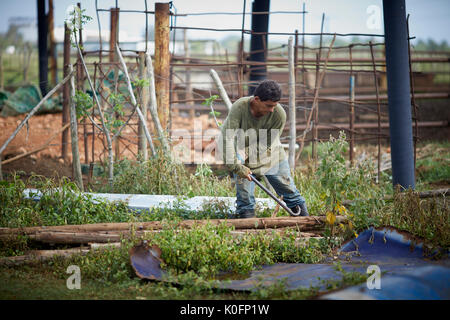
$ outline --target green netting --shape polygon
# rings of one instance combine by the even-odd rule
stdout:
[[[42,96],[39,88],[34,85],[27,85],[17,89],[13,94],[6,92],[0,92],[0,107],[1,109],[0,116],[5,117],[10,116],[14,116],[30,112],[42,99]],[[62,106],[61,99],[58,95],[57,97],[48,99],[40,108],[37,113],[37,114],[41,113],[58,112],[62,111]]]

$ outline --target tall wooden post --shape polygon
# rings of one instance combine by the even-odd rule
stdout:
[[[75,90],[74,77],[72,76],[69,81],[70,85],[70,112],[71,134],[72,161],[73,176],[76,183],[81,191],[83,191],[83,184],[81,168],[79,152],[78,143],[78,134],[76,113],[74,101],[75,95]],[[72,67],[69,63],[68,69],[69,67],[69,72],[72,72]]]
[[[169,50],[170,34],[170,28],[169,3],[155,3],[155,63],[155,83],[157,99],[158,113],[163,130],[168,130],[169,113],[170,75],[170,54]]]
[[[63,56],[64,54],[63,63],[63,68],[64,78],[69,74],[70,54],[71,47],[70,38],[70,30],[65,22],[64,33],[64,49]],[[70,83],[66,82],[63,88],[63,99],[62,122],[62,127],[69,122],[69,116],[70,108],[69,104],[70,88]],[[62,134],[62,141],[61,156],[64,161],[66,161],[68,156],[68,143],[69,129],[65,129]]]
[[[145,134],[145,130],[142,122],[138,122],[138,153],[140,153],[143,161],[149,160],[148,159],[147,142]],[[143,114],[143,118],[147,121],[147,114],[149,99],[149,86],[145,86],[141,88],[140,101],[140,108]],[[139,66],[139,79],[143,79],[146,78],[145,61],[146,61],[145,52],[139,52],[139,58],[138,56]]]
[[[110,9],[110,31],[109,54],[109,60],[112,64],[116,62],[116,57],[115,53],[116,43],[118,43],[118,33],[119,13],[120,9],[116,7]],[[118,136],[114,141],[114,146],[115,160],[119,159],[120,149],[120,144]],[[116,81],[118,81],[118,68],[114,65],[114,85],[115,89],[118,87]],[[116,119],[120,116],[116,112],[114,115]],[[114,94],[118,94],[115,91]]]

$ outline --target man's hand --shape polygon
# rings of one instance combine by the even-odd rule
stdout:
[[[252,181],[250,174],[252,174],[251,170],[247,167],[243,165],[238,165],[238,167],[236,173],[239,177],[247,179],[250,181]]]

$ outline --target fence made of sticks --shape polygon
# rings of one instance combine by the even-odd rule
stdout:
[[[296,13],[302,16],[302,30],[288,30],[284,32],[262,33],[244,29],[245,20],[251,12],[245,12],[246,4],[241,12],[203,12],[202,15],[242,15],[242,24],[234,29],[201,28],[176,26],[177,19],[198,13],[177,13],[172,3],[155,3],[155,11],[149,11],[146,0],[143,10],[121,10],[116,0],[116,8],[96,8],[99,34],[99,50],[83,50],[82,29],[78,30],[76,62],[71,56],[71,39],[67,36],[64,43],[64,56],[65,76],[62,121],[63,127],[70,122],[71,99],[75,98],[76,92],[87,92],[92,99],[92,108],[72,126],[72,143],[79,135],[83,148],[79,151],[85,163],[92,166],[95,162],[105,162],[125,158],[146,159],[149,147],[154,154],[154,143],[161,146],[174,128],[174,117],[183,117],[185,123],[192,123],[197,116],[211,111],[211,105],[201,104],[213,95],[220,96],[214,103],[214,110],[223,112],[222,117],[226,116],[230,103],[247,94],[248,87],[256,83],[249,80],[249,72],[266,72],[267,78],[277,80],[283,88],[283,96],[280,102],[289,115],[281,142],[290,142],[290,149],[300,146],[296,152],[289,151],[290,161],[295,166],[306,143],[311,145],[313,161],[317,161],[317,143],[328,139],[318,132],[345,131],[349,146],[349,161],[354,162],[354,144],[359,143],[374,143],[378,146],[377,159],[379,173],[381,169],[381,145],[389,141],[386,72],[384,52],[384,35],[356,33],[339,34],[323,32],[323,13],[321,33],[308,33],[305,29],[305,6]],[[409,50],[408,58],[410,65],[411,99],[414,145],[415,150],[421,127],[448,127],[448,121],[420,121],[418,110],[423,99],[448,99],[450,90],[449,53],[427,55]],[[194,55],[190,52],[188,30],[200,30],[211,33],[234,32],[242,36],[236,53],[219,47],[213,55]],[[146,41],[144,50],[122,50],[118,30],[120,15],[130,13],[146,15]],[[264,47],[265,62],[249,60],[253,51],[245,50],[248,37],[253,35],[284,36],[287,43],[275,46],[268,43]],[[110,41],[106,46],[102,42],[102,26],[98,17],[100,12],[110,12]],[[148,17],[154,17],[155,52],[151,58],[147,44],[149,29]],[[69,128],[62,135],[61,156],[65,159],[69,158]],[[175,40],[182,34],[184,42],[184,55],[175,55]],[[449,81],[429,86],[437,73],[449,77]],[[335,45],[337,39],[348,39],[350,36],[365,39],[343,45]],[[339,107],[324,118],[324,111],[330,103]],[[438,71],[422,72],[423,65],[440,66]],[[318,39],[316,46],[306,44],[305,37]],[[75,82],[70,94],[70,82],[66,79],[69,74],[73,74]],[[258,14],[291,14],[294,12],[259,12]],[[68,66],[73,64],[74,72],[70,73]],[[202,135],[208,141],[212,136]]]

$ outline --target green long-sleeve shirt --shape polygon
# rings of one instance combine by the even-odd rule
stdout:
[[[273,112],[258,118],[254,117],[250,110],[250,101],[252,97],[242,97],[233,104],[229,113],[221,129],[221,137],[223,145],[223,161],[229,170],[236,173],[242,161],[237,160],[236,152],[245,160],[244,165],[250,168],[253,173],[257,175],[261,175],[278,163],[286,159],[286,155],[280,141],[280,136],[284,128],[286,121],[286,113],[279,103],[277,104]]]

